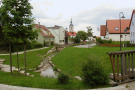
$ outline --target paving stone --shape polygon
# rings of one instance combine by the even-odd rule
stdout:
[[[20,71],[20,73],[24,74],[26,72],[24,71]]]
[[[33,71],[36,72],[41,72],[41,70],[35,70],[37,71]]]
[[[75,79],[77,79],[81,81],[83,79],[79,76],[75,76]]]
[[[34,77],[34,75],[29,75],[32,77]]]
[[[27,76],[31,75],[29,74],[31,73],[26,73]]]
[[[41,68],[42,66],[43,65],[39,65],[38,68]]]
[[[58,69],[56,70],[59,72],[62,70]]]
[[[0,62],[4,62],[6,60],[4,59],[0,59]]]
[[[3,62],[0,62],[0,64],[3,64]]]

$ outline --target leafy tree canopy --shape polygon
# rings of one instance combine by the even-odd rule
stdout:
[[[82,31],[78,31],[77,34],[77,35],[80,39],[85,40],[87,39],[87,33],[85,31],[81,30]]]
[[[30,5],[29,0],[3,0],[2,3],[1,7],[0,8],[0,18],[1,24],[5,38],[7,38],[11,40],[13,40],[13,38],[21,38],[23,40],[28,39],[26,38],[33,39],[37,36],[37,31],[33,31],[32,29],[33,27],[32,23],[34,19],[33,17],[32,19],[32,14],[31,9],[32,9],[34,8]]]
[[[86,27],[87,29],[87,35],[89,36],[93,36],[92,31],[92,30],[91,26]]]

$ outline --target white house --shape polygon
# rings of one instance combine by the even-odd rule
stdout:
[[[52,34],[55,38],[54,41],[55,44],[65,44],[65,29],[61,26],[54,25],[56,26],[52,27],[47,27],[48,29]]]
[[[120,41],[120,20],[118,19],[116,20],[106,20],[106,26],[103,26],[100,30],[103,30],[101,31],[100,31],[102,35],[104,35],[106,39],[112,39],[114,41]],[[130,19],[121,19],[121,41],[126,41],[124,40],[129,41],[130,41],[130,30],[127,31],[125,36],[125,31],[124,31],[126,27],[129,27]],[[106,30],[105,28],[106,27]]]
[[[133,44],[135,43],[135,10],[133,10],[130,23],[129,25],[130,33],[130,43]]]

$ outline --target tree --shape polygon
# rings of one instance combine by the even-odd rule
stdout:
[[[82,31],[78,31],[77,34],[80,39],[84,41],[85,40],[87,39],[87,35],[85,31],[81,30]]]
[[[15,39],[17,39],[17,43],[15,44],[18,44],[18,39],[19,39],[23,40],[24,44],[24,48],[26,48],[25,46],[26,42],[26,38],[27,40],[28,38],[32,40],[33,39],[36,37],[37,37],[37,33],[36,29],[35,31],[32,30],[33,26],[32,22],[34,21],[34,18],[32,18],[32,14],[31,9],[32,9],[34,8],[30,5],[29,0],[3,0],[2,3],[1,7],[0,8],[0,17],[2,24],[2,30],[3,28],[2,32],[4,33],[4,38],[7,38],[9,41],[9,45],[10,47],[12,42],[13,43]],[[19,68],[18,53],[18,49],[17,51],[17,55],[18,71],[18,75],[19,73]],[[11,56],[10,58],[10,63],[11,61],[10,65],[12,63]],[[11,55],[11,49],[10,51],[10,57]],[[25,75],[26,73],[26,68],[25,69]],[[12,74],[12,70],[11,68],[11,72]],[[24,66],[26,67],[26,65]],[[25,52],[25,49],[24,50]],[[26,64],[26,61],[25,62]]]
[[[91,26],[86,27],[87,29],[87,34],[88,32],[87,36],[91,36],[89,37],[94,36],[92,34],[92,30]]]
[[[75,38],[74,39],[75,44],[76,43],[80,43],[80,39],[78,35],[77,34]]]

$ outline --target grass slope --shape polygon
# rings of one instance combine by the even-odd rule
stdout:
[[[27,65],[27,69],[33,69],[37,67],[40,63],[42,59],[42,57],[40,57],[36,54],[45,55],[47,52],[48,51],[54,46],[50,46],[49,48],[38,50],[34,51],[26,52],[26,59]],[[25,67],[24,56],[24,54],[18,54],[19,62],[20,67]],[[10,65],[10,55],[0,55],[0,58],[5,59],[4,65],[5,64]],[[16,67],[17,67],[17,55],[12,55],[12,65]]]
[[[109,73],[113,72],[112,71],[112,68],[109,56],[107,53],[107,52],[118,51],[121,49],[118,47],[107,47],[99,46],[95,46],[92,48],[84,48],[68,47],[63,50],[63,51],[52,58],[53,63],[55,64],[57,68],[61,69],[62,71],[71,75],[72,77],[80,75],[78,76],[81,76],[81,66],[83,62],[89,58],[99,59],[101,60],[101,62],[104,66],[108,72]],[[123,52],[125,50],[135,50],[135,47],[130,47],[126,48],[122,48]]]

